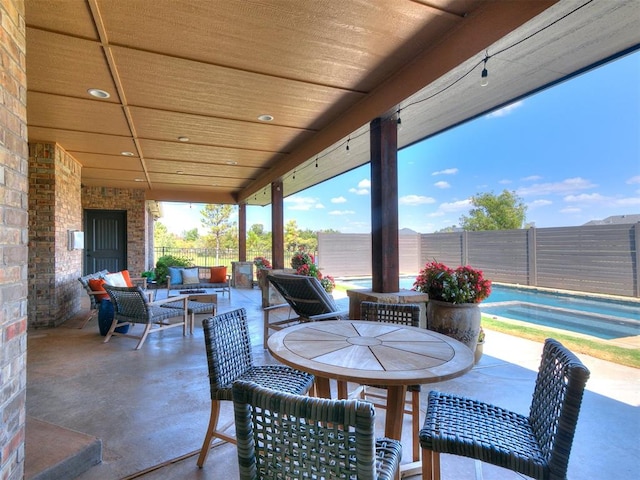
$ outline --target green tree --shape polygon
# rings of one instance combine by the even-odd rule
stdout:
[[[197,241],[199,237],[199,233],[197,228],[193,228],[193,229],[186,231],[183,232],[183,236],[186,241],[189,242],[195,242]]]
[[[154,227],[154,243],[155,247],[165,247],[172,248],[176,246],[177,236],[169,232],[166,226],[161,221],[156,221]]]
[[[236,226],[235,222],[230,221],[235,209],[230,205],[214,205],[208,204],[203,207],[200,212],[202,216],[201,221],[202,225],[208,229],[208,236],[212,242],[216,252],[216,261],[219,261],[219,254],[220,250],[223,245],[223,240],[228,233],[233,231]]]
[[[473,207],[470,211],[468,216],[464,215],[460,217],[460,224],[463,229],[469,231],[497,230],[518,229],[522,228],[526,219],[526,206],[521,198],[513,191],[504,190],[500,195],[496,196],[493,192],[489,193],[478,194],[472,197],[471,200]]]
[[[262,256],[271,251],[272,240],[272,236],[271,232],[265,232],[263,224],[253,224],[249,229],[247,233],[247,249],[252,252],[261,253],[257,256]]]

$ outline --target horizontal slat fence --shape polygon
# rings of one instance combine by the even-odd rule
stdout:
[[[640,224],[604,225],[517,230],[400,235],[400,272],[415,275],[427,261],[435,260],[453,266],[468,264],[484,271],[486,277],[496,282],[634,297],[640,297],[640,253],[637,248],[640,241]],[[324,272],[340,277],[371,275],[371,237],[367,234],[320,234],[318,238],[319,264]]]

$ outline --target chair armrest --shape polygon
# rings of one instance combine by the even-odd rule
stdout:
[[[162,305],[162,304],[175,302],[180,301],[184,301],[185,309],[187,308],[188,295],[178,295],[171,297],[167,298],[154,301],[155,302],[150,302],[149,305],[154,306]]]
[[[263,311],[269,311],[281,308],[289,307],[291,306],[287,303],[285,303],[283,304],[272,305],[263,308]]]
[[[133,284],[135,285],[140,283],[143,290],[146,290],[147,288],[147,277],[131,277],[130,279]]]
[[[318,320],[322,320],[331,318],[340,317],[342,318],[346,316],[348,317],[349,311],[347,310],[343,310],[345,311],[340,311],[323,314],[311,316],[310,315],[309,320],[315,321]]]

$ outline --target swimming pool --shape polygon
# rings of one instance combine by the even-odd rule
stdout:
[[[511,319],[588,335],[607,340],[640,335],[640,302],[621,300],[519,287],[493,284],[491,295],[479,305],[484,314]],[[360,279],[339,282],[357,288],[371,288],[371,279]],[[411,289],[416,277],[401,277],[400,282],[400,289]]]

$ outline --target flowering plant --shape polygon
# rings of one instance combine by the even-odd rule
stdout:
[[[314,264],[314,256],[303,251],[300,251],[293,255],[291,261],[291,265],[293,269],[297,269],[304,265],[310,265]]]
[[[264,257],[255,257],[253,262],[256,267],[261,268],[272,268],[272,266],[269,260]]]
[[[296,269],[296,274],[301,275],[314,277],[318,279],[327,293],[331,293],[335,287],[335,282],[332,276],[323,276],[318,266],[314,263],[314,259],[313,255],[301,251],[292,256],[291,267]]]
[[[452,269],[444,264],[433,261],[426,264],[417,276],[413,289],[428,294],[430,299],[456,304],[469,303],[479,303],[491,294],[491,281],[483,278],[483,271],[467,266],[462,266]]]

